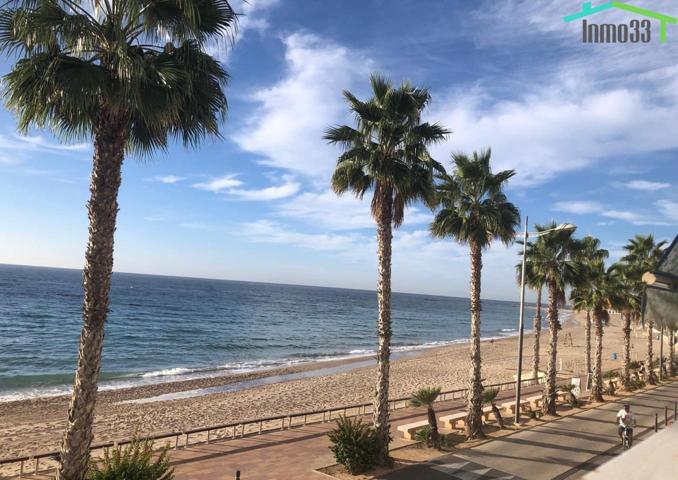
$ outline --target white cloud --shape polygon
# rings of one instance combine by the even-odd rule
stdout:
[[[207,182],[203,182],[194,184],[193,187],[197,189],[209,191],[217,193],[227,189],[236,187],[240,186],[244,183],[237,179],[237,174],[230,174],[215,178]]]
[[[244,224],[241,231],[253,241],[259,243],[282,244],[319,251],[336,252],[359,252],[372,240],[368,237],[356,234],[335,234],[313,233],[304,233],[288,229],[285,225],[267,220],[261,220]]]
[[[282,185],[268,187],[261,189],[238,189],[232,188],[227,190],[227,193],[244,200],[273,200],[285,198],[296,194],[300,190],[300,185],[292,175],[283,175],[282,178],[284,182]]]
[[[635,225],[644,226],[649,225],[666,226],[671,224],[661,220],[656,220],[651,218],[646,215],[637,212],[614,210],[607,210],[600,213],[605,217],[627,221]]]
[[[172,184],[180,182],[186,179],[184,177],[173,175],[167,175],[165,176],[160,176],[154,177],[154,180],[164,184]]]
[[[559,211],[576,214],[585,214],[596,213],[601,211],[603,207],[599,203],[590,201],[571,201],[567,202],[558,202],[554,204],[553,209]]]
[[[343,230],[373,228],[375,224],[370,212],[370,198],[368,194],[361,200],[350,194],[339,196],[329,189],[321,192],[305,192],[279,206],[278,211],[283,216],[302,220],[310,224],[320,226],[332,230]],[[428,223],[433,219],[432,214],[417,207],[407,207],[405,214],[405,225]]]
[[[661,182],[657,182],[641,180],[635,180],[624,184],[627,188],[644,191],[654,191],[669,188],[672,184]]]
[[[347,108],[341,95],[343,89],[351,89],[358,79],[366,84],[372,63],[358,53],[314,35],[295,33],[284,38],[286,69],[284,77],[272,86],[256,90],[250,97],[257,107],[245,122],[245,126],[233,135],[234,141],[244,150],[260,155],[260,163],[293,171],[306,176],[327,179],[335,164],[338,149],[328,145],[321,137],[328,126],[347,120]]]
[[[667,200],[661,200],[654,203],[659,209],[662,214],[666,217],[674,221],[674,222],[678,222],[678,202]]]
[[[274,200],[288,197],[297,193],[301,186],[292,175],[282,175],[281,178],[283,182],[281,185],[273,186],[260,189],[254,189],[236,188],[244,186],[244,182],[236,178],[238,174],[229,174],[208,181],[194,184],[194,188],[221,194],[226,194],[239,199],[256,201],[267,200]]]
[[[232,0],[230,3],[234,11],[239,15],[237,25],[229,42],[223,41],[208,44],[205,48],[206,52],[212,56],[223,62],[228,62],[232,51],[240,40],[245,36],[247,32],[254,31],[262,34],[268,29],[269,25],[267,18],[268,11],[279,4],[281,0]]]
[[[668,97],[662,102],[653,102],[644,91],[629,89],[617,89],[605,91],[589,91],[584,81],[572,80],[569,87],[535,87],[535,91],[511,101],[496,101],[484,90],[452,92],[435,103],[427,119],[440,122],[454,131],[450,142],[432,148],[435,159],[444,160],[449,159],[451,151],[468,151],[492,146],[494,169],[516,169],[517,175],[511,182],[515,185],[532,185],[545,182],[562,173],[581,169],[599,161],[619,155],[630,155],[666,149],[678,148],[678,136],[665,126],[673,123],[678,116],[678,94],[667,91]]]

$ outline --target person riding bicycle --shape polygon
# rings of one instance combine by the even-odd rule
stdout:
[[[624,404],[622,409],[618,412],[617,416],[618,424],[618,434],[620,438],[623,446],[624,440],[624,430],[627,434],[629,447],[632,442],[633,427],[635,426],[635,415],[631,413],[629,404]]]

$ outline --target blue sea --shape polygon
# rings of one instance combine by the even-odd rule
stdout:
[[[375,346],[376,293],[371,291],[118,273],[113,276],[100,386],[104,389],[260,370],[309,362],[373,355]],[[81,327],[82,273],[77,270],[0,265],[0,401],[5,401],[67,393],[72,382]],[[464,298],[393,293],[392,306],[394,351],[407,351],[465,341],[469,334],[469,300]],[[518,302],[483,301],[482,336],[495,338],[514,334],[518,315]]]

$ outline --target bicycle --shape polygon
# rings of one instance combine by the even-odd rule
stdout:
[[[628,427],[624,427],[622,431],[623,445],[623,450],[627,450],[631,447],[632,443],[632,437],[633,429]]]

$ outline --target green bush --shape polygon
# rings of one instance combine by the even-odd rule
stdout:
[[[134,439],[131,443],[121,448],[114,448],[110,454],[106,449],[104,458],[97,461],[92,461],[87,480],[173,480],[175,471],[169,465],[168,446],[155,453],[153,447],[153,442],[149,440]]]
[[[629,369],[634,369],[632,370],[638,369],[641,367],[642,363],[639,361],[632,361],[630,362],[629,363]]]
[[[602,376],[603,376],[604,379],[609,379],[616,378],[618,375],[619,374],[615,371],[606,371],[608,372],[604,372]]]
[[[645,387],[645,383],[642,379],[631,378],[626,386],[626,390],[628,391],[632,391]]]
[[[329,448],[333,453],[337,462],[345,467],[349,473],[356,475],[367,471],[373,468],[377,465],[378,446],[378,440],[374,430],[370,425],[363,423],[359,417],[355,419],[340,417],[336,423],[336,427],[327,435],[332,444]]]
[[[415,434],[415,440],[422,443],[424,445],[430,446],[431,440],[431,434],[432,428],[428,425],[427,425],[421,429],[417,430]]]

